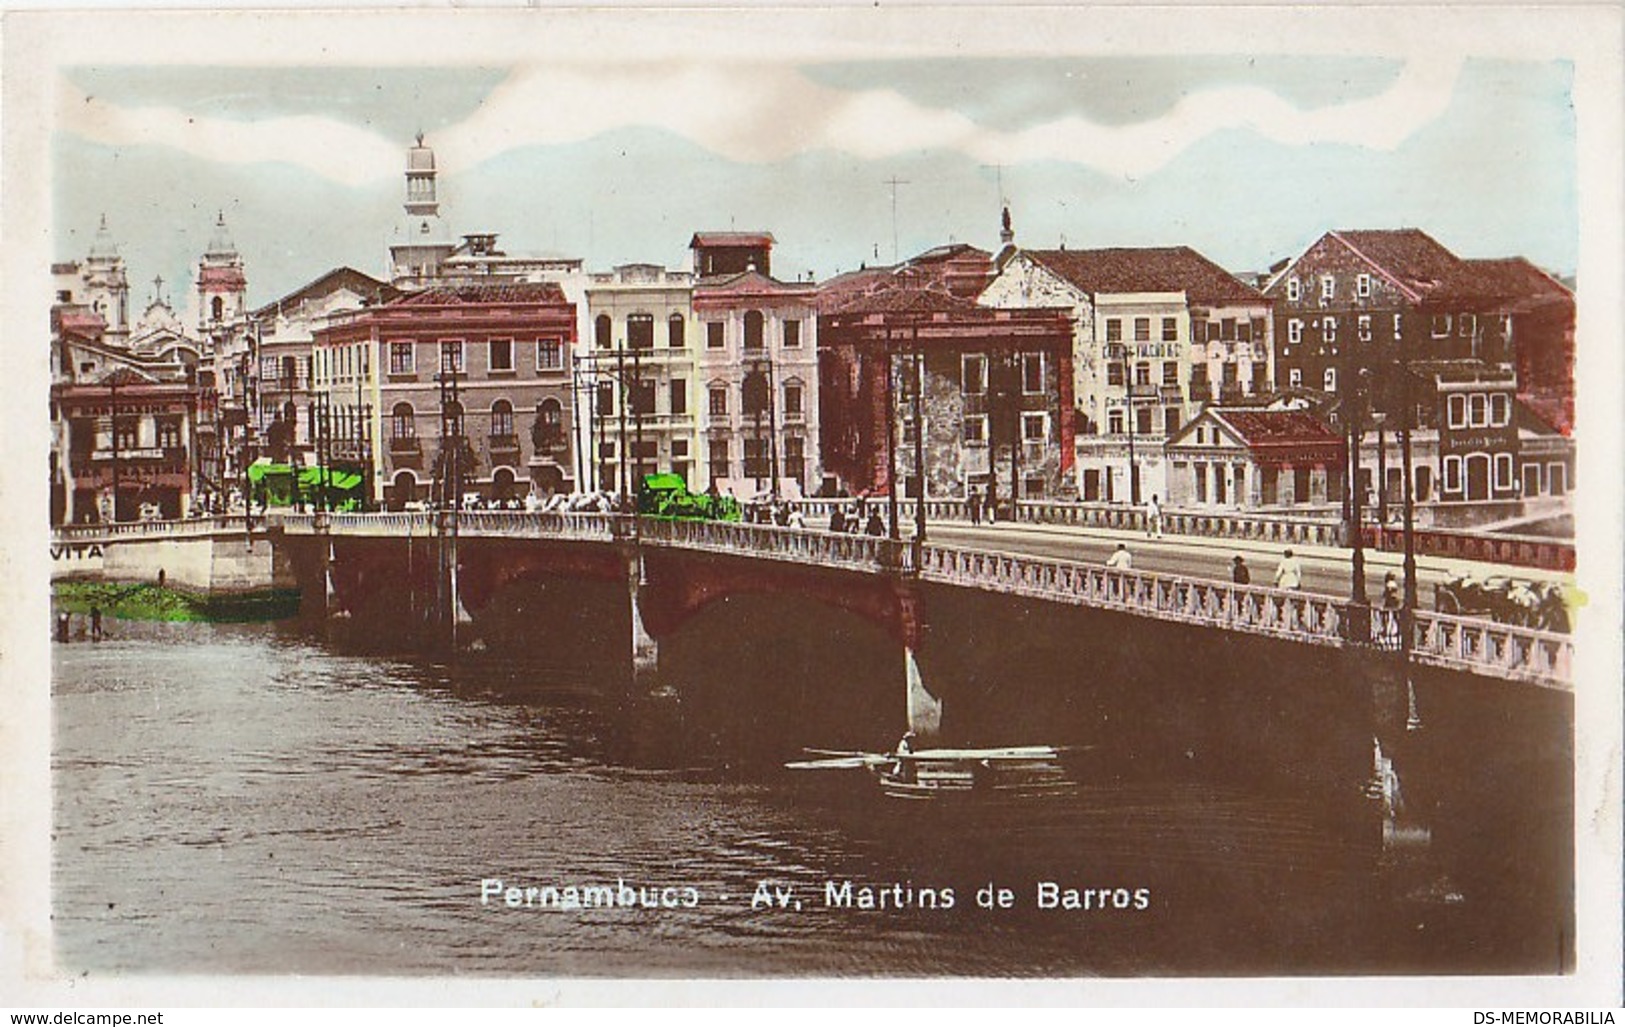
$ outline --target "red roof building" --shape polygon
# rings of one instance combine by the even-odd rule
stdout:
[[[1347,448],[1344,438],[1316,416],[1303,410],[1273,410],[1209,406],[1168,440],[1164,450],[1169,463],[1167,503],[1172,507],[1201,509],[1279,509],[1337,504],[1342,497]]]

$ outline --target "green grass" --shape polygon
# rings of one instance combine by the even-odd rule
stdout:
[[[117,583],[69,581],[55,583],[53,590],[56,610],[86,615],[95,606],[107,617],[127,620],[237,622],[276,620],[296,615],[299,604],[298,590],[272,589],[240,594],[210,595],[149,583]]]

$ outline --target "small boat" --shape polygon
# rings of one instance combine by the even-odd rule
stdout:
[[[1015,746],[996,748],[942,748],[871,753],[808,749],[808,754],[819,758],[786,763],[787,768],[797,770],[867,770],[887,797],[916,801],[953,800],[1017,801],[1074,795],[1079,785],[1061,758],[1077,749],[1048,746]]]

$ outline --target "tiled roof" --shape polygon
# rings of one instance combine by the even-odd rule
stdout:
[[[563,304],[568,302],[560,287],[554,282],[538,283],[510,283],[478,285],[439,286],[404,296],[390,303],[390,307],[417,306],[532,304]]]
[[[714,232],[698,232],[693,235],[690,244],[690,249],[701,246],[714,247],[772,246],[775,241],[771,233],[761,232]]]
[[[277,312],[280,307],[293,307],[308,297],[324,295],[345,287],[370,298],[393,296],[397,291],[386,283],[362,272],[347,266],[340,266],[325,273],[288,294],[254,311],[251,316],[256,320],[265,318]]]
[[[1415,292],[1426,293],[1441,285],[1455,281],[1463,272],[1464,264],[1457,256],[1424,232],[1414,228],[1368,230],[1338,230],[1330,234],[1365,257],[1382,270]]]
[[[1216,408],[1211,411],[1215,417],[1231,427],[1249,447],[1333,443],[1340,441],[1341,437],[1317,417],[1305,411],[1273,411],[1256,409]]]
[[[1551,303],[1573,303],[1573,293],[1556,280],[1522,257],[1493,259],[1471,259],[1463,261],[1464,271],[1461,278],[1440,288],[1432,299],[1454,299],[1460,296],[1476,298],[1490,298],[1513,307],[1531,308]]]
[[[990,316],[994,313],[990,308],[981,308],[972,301],[952,295],[943,290],[934,288],[911,288],[904,286],[892,286],[861,292],[854,292],[835,298],[834,305],[826,305],[821,296],[820,313],[859,314],[886,313],[955,313],[974,317],[984,312]]]
[[[1022,250],[1026,255],[1088,293],[1184,292],[1191,302],[1213,305],[1232,303],[1264,303],[1261,294],[1191,248],[1182,246],[1162,248],[1118,248],[1087,250]]]

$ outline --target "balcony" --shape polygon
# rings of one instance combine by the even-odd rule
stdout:
[[[396,436],[389,439],[389,450],[392,455],[415,455],[421,453],[421,442],[416,436]]]
[[[517,451],[520,447],[518,435],[513,433],[505,433],[503,434],[493,434],[489,436],[489,446],[494,451]]]

